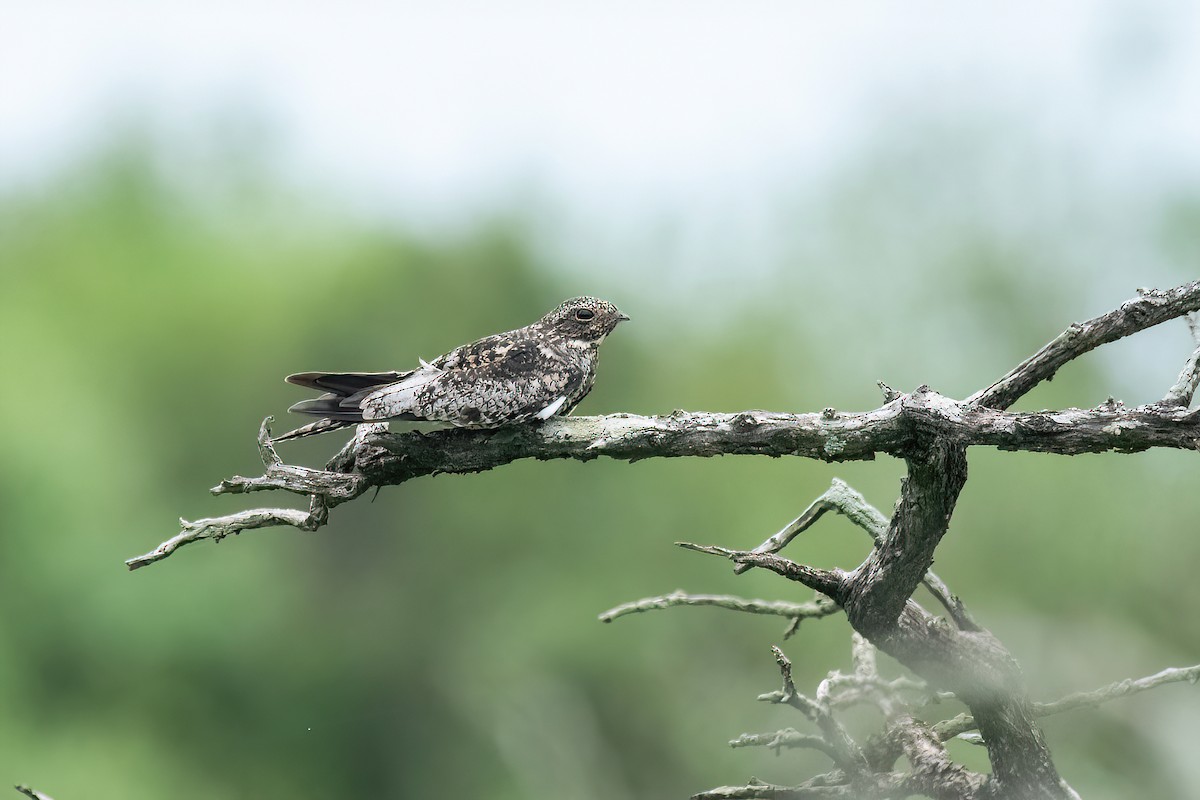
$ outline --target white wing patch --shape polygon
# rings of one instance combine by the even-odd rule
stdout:
[[[554,402],[535,414],[535,418],[542,420],[546,420],[555,415],[562,407],[567,399],[566,396],[559,396]]]
[[[411,410],[417,390],[442,376],[444,371],[422,361],[422,368],[403,380],[386,386],[366,396],[360,403],[364,419],[385,419],[406,413]]]

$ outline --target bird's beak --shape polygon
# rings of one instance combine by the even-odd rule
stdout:
[[[618,321],[629,321],[630,317],[622,312],[619,312]]]

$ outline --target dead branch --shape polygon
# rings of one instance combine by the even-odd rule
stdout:
[[[53,800],[49,796],[24,785],[16,785],[14,788],[19,792],[34,800]]]
[[[745,599],[728,595],[689,594],[678,590],[671,594],[643,599],[619,605],[600,614],[599,620],[607,623],[626,615],[681,606],[712,606],[746,613],[781,616],[793,619],[821,618],[836,613],[840,608],[825,596],[807,603],[794,603],[783,601],[768,601],[753,599]]]
[[[950,399],[924,386],[902,394],[881,383],[885,405],[867,412],[791,414],[752,411],[730,414],[679,411],[659,418],[628,415],[565,418],[489,431],[447,430],[426,434],[391,434],[381,425],[360,426],[351,442],[321,471],[282,463],[271,442],[267,418],[258,434],[263,476],[228,478],[212,490],[217,494],[280,490],[309,497],[309,510],[259,509],[181,524],[181,532],[145,555],[128,560],[131,570],[162,559],[191,542],[274,525],[314,531],[326,522],[330,510],[370,490],[437,473],[476,473],[526,458],[590,460],[602,456],[631,461],[655,457],[738,455],[797,456],[830,462],[871,459],[881,452],[904,460],[908,469],[895,510],[889,520],[846,487],[836,485],[789,525],[752,551],[683,543],[686,548],[731,559],[739,570],[763,567],[828,597],[807,606],[678,593],[619,606],[602,616],[606,621],[635,612],[684,605],[712,605],[752,613],[772,613],[800,620],[841,608],[857,634],[854,676],[830,675],[811,700],[796,692],[785,656],[776,649],[785,688],[763,698],[795,706],[814,722],[838,768],[798,786],[785,787],[757,782],[703,792],[699,798],[784,797],[933,797],[1068,800],[1076,795],[1058,774],[1034,718],[1175,681],[1195,679],[1190,671],[1173,671],[1040,706],[1029,701],[1017,661],[990,632],[978,625],[930,568],[938,544],[948,532],[956,501],[967,479],[967,450],[979,446],[1067,455],[1107,452],[1137,452],[1155,447],[1200,450],[1200,409],[1188,410],[1200,379],[1200,346],[1195,349],[1161,402],[1130,409],[1111,402],[1092,408],[1010,413],[1011,405],[1072,360],[1101,345],[1200,310],[1200,280],[1164,291],[1146,290],[1109,313],[1071,327],[996,382],[963,400]],[[855,570],[817,569],[777,553],[828,510],[838,510],[872,535],[874,545]],[[834,716],[841,703],[873,702],[885,714],[885,731],[865,744],[852,741]],[[973,774],[949,760],[942,743],[951,735],[977,729],[992,761],[990,775]],[[915,701],[952,695],[968,705],[970,725],[958,718],[928,727],[909,712]],[[921,680],[879,678],[871,647],[893,656]],[[949,614],[949,620],[930,614],[911,598],[923,582]],[[911,771],[896,774],[894,764],[906,756]],[[775,734],[779,746],[805,740]]]

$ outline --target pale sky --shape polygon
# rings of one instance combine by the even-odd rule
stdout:
[[[807,288],[824,299],[869,281],[867,316],[885,314],[890,303],[927,303],[912,276],[929,267],[924,243],[953,228],[956,205],[906,183],[891,195],[849,198],[856,232],[822,253],[822,217],[846,175],[875,189],[871,149],[933,131],[951,146],[999,130],[999,147],[945,162],[968,170],[945,197],[966,193],[973,213],[1016,243],[1047,241],[1054,248],[1021,263],[1023,285],[1044,287],[1047,264],[1083,297],[1069,313],[1104,311],[1136,286],[1176,281],[1180,266],[1165,263],[1154,242],[1158,199],[1200,180],[1200,5],[1190,0],[1020,0],[986,4],[946,0],[818,2],[550,2],[543,0],[310,4],[248,0],[191,3],[120,0],[0,0],[0,189],[31,185],[99,143],[132,111],[149,119],[182,160],[216,138],[222,120],[250,119],[266,126],[272,165],[299,192],[412,227],[452,225],[508,209],[537,216],[548,258],[578,279],[578,288],[603,294],[606,280],[636,280],[645,305],[702,296],[715,303],[741,292],[763,300],[753,275],[805,263]],[[1140,339],[1116,369],[1133,387],[1177,367]],[[812,190],[800,215],[786,202]]]
[[[252,0],[206,2],[10,2],[0,27],[0,183],[32,176],[96,141],[119,108],[147,110],[176,136],[206,133],[205,121],[228,109],[250,110],[269,123],[278,140],[278,160],[286,170],[372,202],[451,208],[484,201],[514,182],[531,182],[564,202],[616,217],[649,209],[693,209],[716,184],[734,201],[762,194],[785,168],[791,178],[819,172],[916,108],[964,107],[968,112],[1020,118],[1036,135],[1081,146],[1118,170],[1136,153],[1137,169],[1198,170],[1200,157],[1200,9],[1185,0],[1010,2],[986,5],[955,2],[612,2],[598,3],[500,2],[303,4]]]

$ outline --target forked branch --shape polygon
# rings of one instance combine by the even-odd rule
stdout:
[[[871,459],[881,453],[904,459],[909,470],[890,520],[838,483],[789,526],[752,551],[684,543],[685,547],[732,560],[738,569],[765,568],[825,595],[810,604],[780,604],[723,596],[674,594],[638,601],[609,611],[605,620],[650,609],[688,605],[713,605],[750,613],[772,613],[799,621],[842,609],[857,634],[855,676],[827,680],[807,703],[786,681],[782,696],[814,719],[837,769],[793,788],[760,783],[711,790],[696,797],[890,797],[922,794],[938,798],[1069,800],[1076,795],[1058,775],[1034,718],[1053,712],[1028,700],[1018,665],[1001,643],[975,622],[930,568],[938,544],[948,532],[957,497],[967,478],[967,449],[981,446],[1069,455],[1155,448],[1200,449],[1200,409],[1188,410],[1200,379],[1200,342],[1162,401],[1131,409],[1110,402],[1094,408],[1012,413],[1007,408],[1070,361],[1099,346],[1200,309],[1200,280],[1167,291],[1147,290],[1107,314],[1075,324],[993,384],[960,401],[923,387],[903,394],[883,385],[885,405],[867,412],[791,414],[751,411],[733,414],[679,411],[667,416],[571,417],[489,431],[447,430],[426,434],[391,434],[381,425],[364,425],[323,471],[288,465],[275,452],[265,420],[258,439],[265,472],[258,478],[234,477],[221,482],[213,493],[244,493],[277,489],[309,497],[309,511],[268,508],[182,523],[180,533],[127,563],[131,569],[158,561],[191,542],[277,525],[312,531],[325,523],[330,510],[376,488],[438,473],[469,473],[492,469],[523,458],[589,460],[602,456],[631,461],[655,457],[735,455],[797,456],[830,462]],[[778,551],[829,509],[841,512],[873,536],[873,546],[855,570],[820,569],[783,557]],[[886,651],[919,677],[922,697],[937,697],[949,692],[970,707],[970,721],[929,728],[908,713],[898,685],[872,677],[873,662],[862,646]],[[886,714],[886,731],[877,740],[861,744],[844,739],[833,713],[838,697],[872,701]],[[941,742],[948,736],[975,728],[989,751],[991,775],[975,775],[949,761]],[[1062,708],[1085,705],[1193,675],[1185,669],[1058,701]],[[910,598],[923,581],[950,616],[935,617]],[[778,748],[809,741],[782,732],[770,739]],[[897,774],[893,765],[905,755],[911,771]]]

